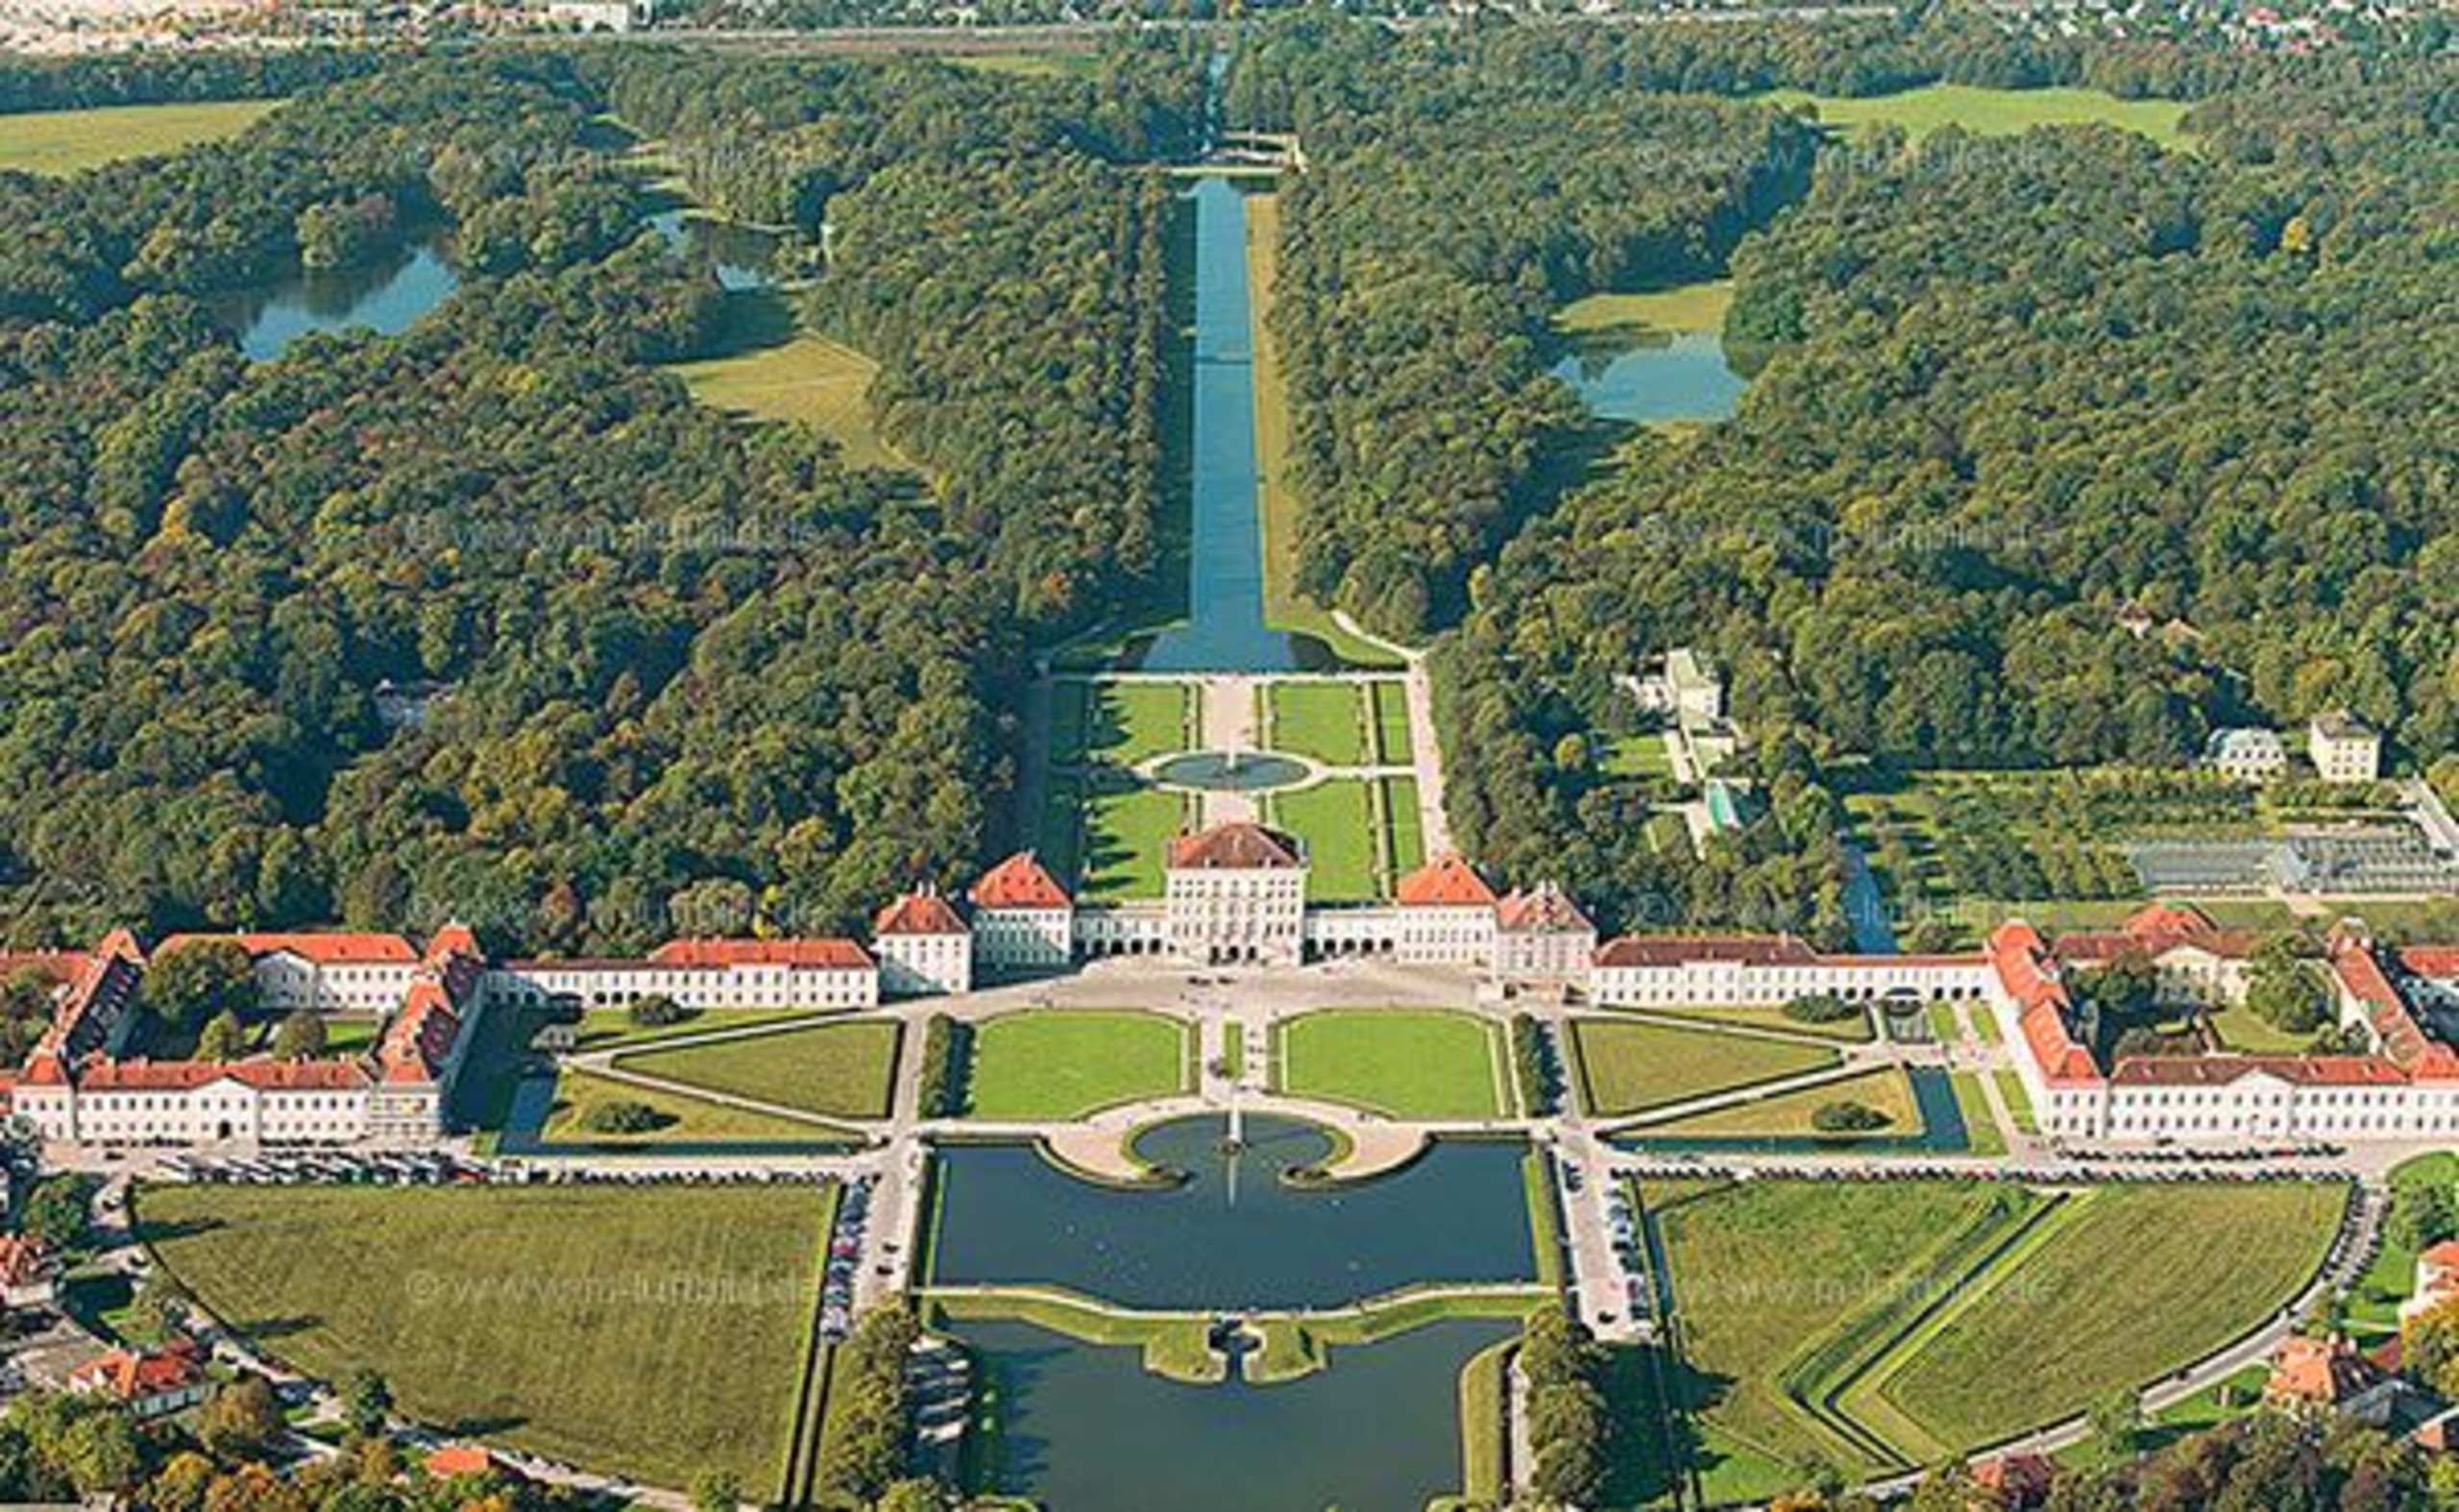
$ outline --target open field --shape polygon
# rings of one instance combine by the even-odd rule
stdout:
[[[624,1055],[616,1061],[620,1068],[667,1078],[704,1088],[826,1116],[878,1118],[888,1115],[900,1027],[891,1021],[840,1022],[755,1035],[707,1044]]]
[[[279,99],[101,107],[70,110],[0,114],[0,171],[18,170],[46,175],[64,175],[124,159],[171,154],[195,145],[237,134],[278,107]]]
[[[700,402],[745,418],[806,425],[836,443],[848,465],[900,469],[911,465],[880,435],[867,396],[879,365],[864,353],[806,331],[778,344],[676,365],[673,370]]]
[[[1638,328],[1677,332],[1720,331],[1733,298],[1735,284],[1728,278],[1643,292],[1593,294],[1561,308],[1553,318],[1555,329],[1568,333],[1595,332]]]
[[[1183,1021],[1141,1011],[1054,1010],[1007,1013],[984,1021],[976,1027],[968,1082],[970,1113],[986,1119],[1070,1119],[1126,1102],[1176,1095],[1190,1085],[1190,1033]]]
[[[1263,691],[1268,713],[1268,734],[1265,744],[1272,749],[1293,753],[1334,766],[1351,767],[1366,765],[1370,759],[1367,695],[1357,684],[1343,682],[1283,682],[1266,684]]]
[[[764,1500],[780,1476],[833,1198],[809,1188],[613,1187],[411,1189],[177,1186],[145,1189],[138,1205],[142,1228],[167,1271],[209,1310],[290,1364],[333,1378],[362,1365],[381,1371],[408,1415],[453,1432],[474,1434],[674,1488],[714,1468],[732,1472]],[[698,1293],[674,1290],[688,1277]]]
[[[540,1134],[549,1143],[648,1147],[678,1143],[810,1143],[859,1139],[852,1130],[736,1108],[712,1100],[641,1086],[568,1067],[558,1074],[552,1108]],[[592,1128],[589,1122],[597,1110],[614,1104],[639,1104],[665,1120],[655,1128],[640,1133],[610,1133]]]
[[[1506,1110],[1499,1042],[1494,1026],[1474,1016],[1447,1011],[1327,1010],[1303,1014],[1278,1028],[1278,1085],[1287,1092],[1355,1105],[1397,1117],[1491,1117]]]
[[[1952,124],[1978,134],[2006,134],[2046,125],[2103,124],[2138,133],[2164,146],[2179,146],[2186,140],[2179,124],[2188,107],[2180,101],[2123,100],[2100,90],[2069,87],[2010,89],[1938,83],[1895,94],[1859,98],[1810,94],[1795,90],[1779,90],[1760,98],[1780,104],[1814,105],[1820,119],[1857,135],[1879,124],[1900,125],[1916,137]]]
[[[1720,1110],[1646,1125],[1637,1132],[1648,1136],[1733,1139],[1814,1137],[1824,1140],[1849,1141],[1860,1137],[1896,1137],[1918,1134],[1924,1125],[1906,1076],[1901,1069],[1889,1065],[1803,1090],[1780,1094]],[[1887,1125],[1862,1134],[1820,1133],[1812,1121],[1819,1109],[1832,1103],[1850,1101],[1871,1108],[1887,1117]]]
[[[1297,530],[1302,504],[1290,480],[1290,416],[1285,375],[1268,328],[1277,274],[1281,217],[1278,197],[1269,192],[1246,195],[1247,262],[1260,508],[1264,539],[1263,571],[1266,624],[1272,628],[1321,638],[1343,661],[1368,668],[1397,667],[1399,659],[1339,627],[1327,610],[1303,596],[1296,587]]]
[[[1367,779],[1335,779],[1269,798],[1270,820],[1305,841],[1310,868],[1307,880],[1307,899],[1322,902],[1356,902],[1376,898],[1384,890],[1378,871],[1376,825]]]
[[[1984,1443],[2082,1409],[2107,1387],[2143,1385],[2230,1341],[2261,1322],[2304,1285],[2320,1265],[2346,1201],[2342,1187],[2316,1183],[2118,1185],[2095,1190],[2069,1204],[2034,1243],[2011,1257],[1882,1367],[1880,1392],[1947,1447]],[[2054,1329],[2058,1347],[2042,1351],[2037,1341]]]
[[[1085,682],[1069,680],[1054,685],[1050,759],[1055,766],[1072,766],[1092,760],[1129,767],[1150,758],[1190,749],[1196,745],[1197,692],[1193,684],[1177,682]]]
[[[1602,1117],[1627,1114],[1838,1064],[1839,1054],[1825,1047],[1628,1020],[1584,1018],[1573,1021],[1571,1036],[1582,1101],[1589,1112]]]

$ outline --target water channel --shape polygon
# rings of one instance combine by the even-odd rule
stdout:
[[[1246,1150],[1234,1158],[1221,1153],[1227,1121],[1216,1115],[1175,1120],[1144,1132],[1133,1148],[1147,1163],[1188,1173],[1185,1183],[1163,1191],[1104,1186],[1068,1174],[1028,1145],[952,1146],[940,1152],[941,1197],[931,1277],[938,1283],[1056,1284],[1126,1306],[1153,1309],[1278,1309],[1344,1305],[1421,1281],[1521,1282],[1536,1277],[1522,1169],[1524,1146],[1516,1142],[1439,1142],[1409,1167],[1376,1181],[1330,1187],[1297,1186],[1281,1179],[1289,1170],[1317,1164],[1332,1154],[1332,1139],[1314,1124],[1258,1114],[1245,1119]]]

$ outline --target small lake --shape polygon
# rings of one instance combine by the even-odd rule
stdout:
[[[1430,1498],[1458,1491],[1461,1477],[1456,1378],[1470,1356],[1515,1331],[1508,1323],[1449,1320],[1370,1346],[1333,1349],[1330,1368],[1297,1380],[1258,1388],[1236,1380],[1205,1387],[1171,1382],[1145,1372],[1136,1349],[1082,1344],[1029,1324],[980,1321],[958,1326],[999,1395],[1001,1430],[994,1487],[1001,1494],[1032,1498],[1054,1512],[1422,1512]]]
[[[1518,1142],[1438,1141],[1416,1163],[1378,1180],[1324,1189],[1289,1185],[1279,1174],[1327,1158],[1333,1143],[1319,1127],[1294,1119],[1253,1115],[1245,1121],[1249,1148],[1233,1161],[1220,1152],[1226,1120],[1208,1115],[1159,1124],[1137,1138],[1136,1153],[1148,1162],[1191,1173],[1189,1182],[1164,1191],[1106,1186],[1067,1174],[1028,1144],[951,1145],[940,1151],[942,1196],[930,1274],[939,1284],[1048,1283],[1137,1308],[1271,1309],[1340,1305],[1419,1282],[1522,1282],[1536,1277]]]
[[[343,269],[302,270],[258,288],[223,295],[208,304],[216,318],[238,334],[241,351],[255,360],[280,357],[294,342],[310,333],[362,329],[388,336],[401,333],[450,297],[460,284],[459,275],[443,256],[440,241],[430,239]]]
[[[706,258],[722,289],[731,292],[758,290],[775,286],[770,265],[777,245],[774,237],[765,232],[692,212],[687,207],[676,207],[654,213],[645,219],[670,247]]]
[[[1729,364],[1720,332],[1620,329],[1583,333],[1550,371],[1576,392],[1593,415],[1605,420],[1633,424],[1700,423],[1725,419],[1733,414],[1748,382]]]

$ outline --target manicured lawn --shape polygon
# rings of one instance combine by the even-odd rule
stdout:
[[[1633,1021],[1588,1018],[1574,1021],[1572,1037],[1584,1105],[1594,1115],[1612,1116],[1634,1112],[1832,1066],[1841,1059],[1836,1051],[1818,1046]]]
[[[970,1110],[977,1117],[1001,1120],[1073,1119],[1122,1103],[1179,1094],[1190,1085],[1190,1033],[1183,1021],[1144,1011],[1064,1011],[1019,1012],[992,1017],[976,1026],[969,1080]]]
[[[694,1096],[641,1086],[569,1067],[558,1074],[554,1102],[541,1134],[548,1143],[647,1147],[678,1143],[807,1143],[860,1139],[855,1132],[830,1125],[758,1112]],[[654,1129],[635,1134],[605,1133],[589,1126],[593,1113],[610,1104],[645,1105],[666,1120]]]
[[[1972,1154],[1984,1157],[2004,1156],[2007,1152],[2007,1145],[1991,1113],[1986,1095],[1979,1073],[1971,1070],[1958,1070],[1952,1073],[1951,1083],[1960,1115],[1967,1131]]]
[[[1161,681],[1073,683],[1057,684],[1053,712],[1052,761],[1063,767],[1091,759],[1129,767],[1152,757],[1189,749],[1195,744],[1196,691],[1192,684]]]
[[[2037,1125],[2030,1099],[2019,1075],[2010,1068],[1997,1068],[1990,1073],[2016,1127],[2027,1134],[2037,1134]]]
[[[1345,682],[1296,682],[1267,684],[1269,731],[1265,744],[1270,747],[1344,768],[1369,764],[1366,701],[1358,685]]]
[[[1095,791],[1085,803],[1081,856],[1082,877],[1080,896],[1095,901],[1160,897],[1164,890],[1164,866],[1169,842],[1191,824],[1195,807],[1188,796],[1138,785]]]
[[[1376,722],[1378,760],[1386,765],[1404,766],[1412,763],[1413,751],[1405,688],[1401,683],[1384,681],[1369,684],[1369,695]]]
[[[1309,865],[1307,895],[1311,901],[1335,902],[1366,901],[1380,895],[1372,802],[1366,779],[1340,779],[1272,796],[1270,804],[1273,822],[1305,841]]]
[[[1818,1023],[1799,1021],[1787,1014],[1781,1007],[1731,1005],[1679,1005],[1648,1008],[1643,1012],[1649,1015],[1698,1021],[1708,1024],[1725,1024],[1754,1027],[1822,1039],[1866,1042],[1874,1034],[1866,1012],[1832,1022]]]
[[[1609,776],[1635,778],[1672,778],[1672,765],[1662,734],[1652,732],[1613,737],[1605,744],[1598,761],[1598,768]]]
[[[1492,1117],[1505,1110],[1497,1036],[1492,1024],[1467,1014],[1436,1010],[1337,1010],[1305,1013],[1279,1026],[1278,1085],[1291,1093],[1355,1105],[1400,1118]]]
[[[2312,1042],[2313,1035],[2290,1033],[2276,1028],[2246,1007],[2238,1006],[2224,1009],[2210,1015],[2210,1023],[2227,1048],[2250,1054],[2297,1054],[2304,1052]]]
[[[1721,331],[1734,293],[1733,280],[1724,278],[1645,292],[1593,294],[1565,306],[1554,315],[1554,327],[1568,334],[1641,328],[1674,332]]]
[[[174,153],[190,146],[237,134],[279,106],[279,99],[104,107],[51,112],[0,114],[0,169],[52,175],[67,174],[123,159]]]
[[[1889,95],[1855,98],[1777,91],[1762,98],[1782,104],[1814,103],[1821,120],[1859,135],[1879,123],[1901,125],[1916,137],[1952,124],[1978,134],[2016,134],[2035,126],[2100,123],[2133,131],[2166,146],[2178,146],[2185,140],[2179,125],[2188,107],[2175,100],[2122,100],[2099,90],[2065,87],[2012,89],[1941,83]]]
[[[682,1018],[673,1024],[646,1026],[633,1023],[628,1008],[588,1009],[577,1028],[575,1047],[582,1051],[642,1046],[719,1030],[790,1023],[817,1016],[812,1010],[701,1011],[688,1009]]]
[[[412,1418],[669,1487],[686,1487],[705,1470],[732,1471],[755,1499],[767,1500],[779,1481],[833,1199],[809,1187],[558,1187],[432,1189],[169,1186],[145,1189],[137,1211],[165,1268],[210,1310],[298,1369],[333,1378],[363,1365],[379,1371]]]
[[[1987,1282],[1964,1296],[1884,1381],[1884,1395],[1949,1447],[1984,1443],[2082,1408],[2108,1387],[2143,1385],[2224,1345],[2271,1315],[2306,1283],[2322,1260],[2345,1205],[2344,1188],[2320,1183],[2116,1185],[2093,1190],[2045,1225],[2040,1239],[1993,1270]]]
[[[2414,1280],[2414,1254],[2386,1235],[2374,1258],[2349,1293],[2349,1317],[2356,1329],[2384,1334],[2396,1330],[2398,1307],[2408,1296]],[[2395,1207],[2403,1193],[2438,1184],[2447,1195],[2459,1197],[2459,1153],[2438,1152],[2406,1160],[2389,1174]]]
[[[1815,1136],[1826,1140],[1917,1135],[1924,1127],[1909,1083],[1900,1068],[1885,1067],[1813,1087],[1648,1126],[1640,1132],[1645,1135],[1749,1139]],[[1887,1115],[1888,1124],[1864,1135],[1820,1134],[1812,1123],[1817,1110],[1833,1102],[1859,1102]]]
[[[1423,823],[1418,785],[1413,777],[1383,778],[1378,784],[1383,810],[1387,817],[1385,829],[1390,848],[1390,869],[1393,880],[1423,865],[1425,859]]]
[[[910,465],[879,433],[868,397],[879,364],[864,353],[806,331],[781,343],[727,355],[676,365],[674,371],[700,402],[745,418],[806,425],[838,444],[847,464],[863,467],[900,468]]]
[[[623,1056],[617,1062],[621,1068],[816,1114],[861,1118],[880,1118],[888,1114],[900,1029],[892,1020],[826,1023],[807,1028],[746,1036],[716,1042]]]

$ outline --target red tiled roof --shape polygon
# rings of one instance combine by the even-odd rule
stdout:
[[[1596,963],[1603,966],[1678,965],[1692,962],[1727,962],[1753,965],[1815,963],[1819,958],[1803,940],[1788,936],[1700,935],[1625,936],[1607,942],[1597,953]]]
[[[881,910],[874,919],[874,936],[909,935],[935,936],[969,934],[967,925],[948,902],[935,891],[925,890],[907,893]]]
[[[434,1081],[450,1057],[462,1022],[450,993],[441,982],[423,980],[414,982],[400,1011],[386,1027],[375,1056],[379,1077],[390,1085],[413,1085]]]
[[[158,1353],[136,1353],[116,1349],[76,1367],[70,1374],[71,1383],[90,1388],[100,1388],[126,1402],[186,1387],[201,1378],[202,1367],[192,1347],[176,1346]]]
[[[2427,1080],[2459,1080],[2459,1053],[2429,1037],[2375,959],[2370,941],[2355,934],[2339,934],[2329,942],[2331,966],[2344,993],[2360,1005],[2379,1043],[2381,1053],[2412,1076]]]
[[[0,1285],[23,1286],[41,1280],[50,1275],[53,1267],[53,1257],[49,1249],[40,1239],[31,1235],[0,1233]]]
[[[98,1056],[78,1068],[75,1079],[81,1092],[137,1091],[189,1091],[227,1078],[259,1090],[345,1090],[364,1086],[369,1079],[363,1067],[351,1061],[282,1061],[260,1058],[235,1061],[158,1061],[146,1060],[112,1061]]]
[[[970,889],[970,900],[981,908],[1008,910],[1059,910],[1073,906],[1068,892],[1038,861],[1035,852],[1026,849],[1010,856],[987,870]]]
[[[2380,1370],[2344,1340],[2317,1340],[2293,1334],[2276,1351],[2264,1396],[2272,1402],[2290,1401],[2334,1406],[2363,1392],[2380,1379]]]
[[[2408,1079],[2397,1065],[2375,1056],[2269,1056],[2209,1055],[2205,1056],[2142,1056],[2123,1058],[2113,1068],[2109,1079],[2113,1085],[2226,1085],[2248,1075],[2263,1074],[2299,1085],[2327,1086],[2373,1086],[2404,1085]]]
[[[2090,1051],[2075,1039],[2070,1022],[2074,1005],[2036,929],[2022,920],[2009,920],[1991,933],[1985,949],[2004,990],[2019,1005],[2018,1026],[2036,1065],[2047,1082],[2062,1085],[2096,1085],[2103,1079]]]
[[[1448,853],[1401,877],[1395,888],[1396,902],[1407,907],[1492,907],[1497,896],[1479,874],[1458,853]]]
[[[200,942],[233,941],[253,958],[278,954],[291,954],[320,965],[352,964],[415,964],[421,957],[408,939],[397,934],[328,931],[237,933],[229,935],[183,934],[166,937],[154,952],[158,957]]]
[[[2259,941],[2252,931],[2220,929],[2204,915],[2192,907],[2155,902],[2128,916],[2116,930],[2069,932],[2057,937],[2052,953],[2062,960],[2084,964],[2104,964],[2134,951],[2155,958],[2180,945],[2196,947],[2228,960],[2250,959]]]
[[[1589,933],[1595,926],[1559,887],[1547,881],[1527,891],[1515,890],[1497,904],[1497,928],[1510,933]]]
[[[2402,967],[2416,976],[2444,981],[2459,980],[2459,944],[2420,944],[2398,947],[2396,954]]]
[[[462,1475],[487,1474],[496,1469],[495,1457],[484,1447],[472,1444],[453,1444],[441,1447],[430,1452],[425,1460],[425,1467],[429,1475],[440,1479],[448,1479]]]
[[[651,951],[647,961],[664,966],[706,968],[757,965],[840,969],[868,969],[875,963],[864,947],[849,939],[821,938],[776,939],[692,939],[668,941]]]
[[[1301,847],[1295,840],[1251,821],[1233,820],[1172,840],[1165,864],[1169,869],[1286,869],[1301,866]]]
[[[2459,1239],[2447,1239],[2438,1242],[2420,1253],[2418,1259],[2433,1267],[2450,1270],[2459,1270]]]
[[[459,957],[483,963],[484,955],[473,929],[459,922],[450,922],[440,927],[429,939],[424,961],[429,965],[438,964]]]
[[[70,983],[90,966],[95,957],[85,951],[64,950],[61,951],[0,951],[0,977],[12,977],[21,972],[33,972],[58,986]]]

